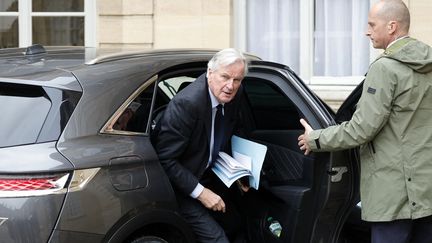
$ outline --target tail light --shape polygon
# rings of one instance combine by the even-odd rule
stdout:
[[[38,196],[42,195],[64,193],[67,191],[66,184],[69,177],[69,173],[61,173],[63,174],[49,175],[19,175],[21,176],[13,175],[0,175],[0,197],[19,197]]]
[[[24,197],[37,196],[66,193],[69,189],[70,192],[83,190],[88,183],[90,182],[100,169],[101,168],[90,168],[88,169],[76,170],[70,173],[64,173],[45,175],[0,175],[0,198],[11,197]]]

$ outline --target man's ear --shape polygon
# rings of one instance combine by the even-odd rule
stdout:
[[[397,22],[395,21],[389,21],[387,25],[387,29],[389,32],[391,34],[395,32],[397,28]]]

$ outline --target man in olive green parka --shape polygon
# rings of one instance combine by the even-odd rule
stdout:
[[[399,0],[382,0],[375,4],[369,12],[367,34],[375,48],[386,50],[370,66],[356,110],[351,120],[338,125],[319,130],[313,130],[303,118],[301,122],[305,128],[305,133],[299,137],[299,146],[307,155],[311,151],[333,151],[360,146],[361,179],[360,188],[362,212],[362,219],[371,222],[372,236],[372,243],[383,242],[432,242],[432,101],[432,48],[425,44],[408,36],[410,20],[409,12],[405,4]]]

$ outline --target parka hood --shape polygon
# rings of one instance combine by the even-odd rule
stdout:
[[[385,50],[382,57],[386,57],[394,59],[405,64],[417,72],[422,73],[428,73],[432,71],[432,48],[424,43],[412,38],[408,37],[398,41]]]

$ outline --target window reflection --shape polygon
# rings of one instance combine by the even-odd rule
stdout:
[[[5,48],[18,47],[18,17],[12,16],[0,16],[0,48]]]
[[[107,127],[106,131],[111,132],[114,130],[120,131],[131,132],[146,133],[148,128],[148,124],[149,120],[153,96],[155,83],[153,83],[144,90],[128,105],[128,107]]]
[[[33,17],[33,43],[52,46],[84,46],[84,17]]]
[[[18,0],[1,0],[0,3],[0,12],[17,12],[18,10]]]
[[[32,3],[32,8],[34,12],[84,12],[84,0],[33,0]]]

